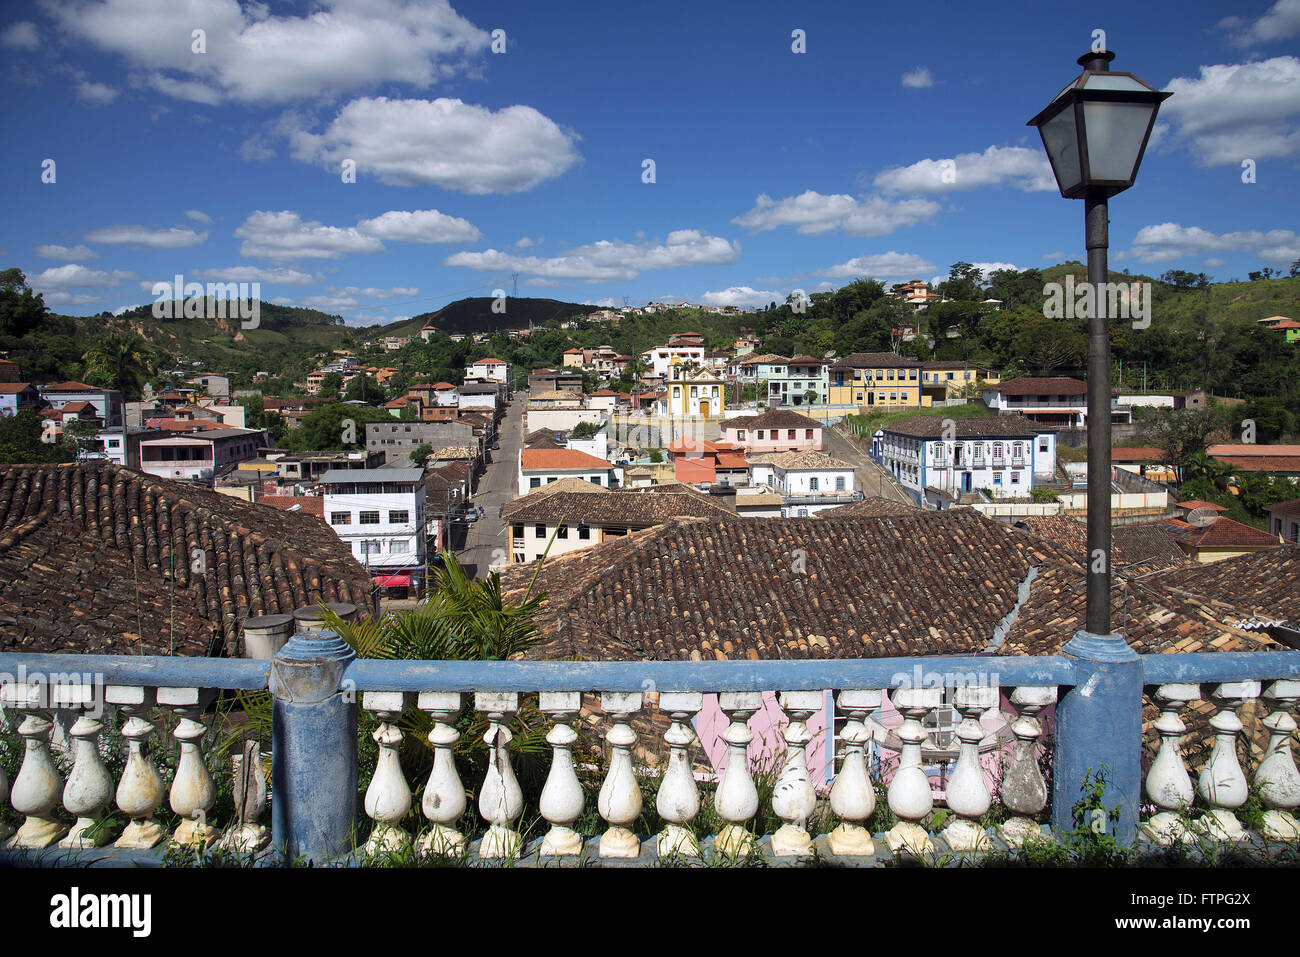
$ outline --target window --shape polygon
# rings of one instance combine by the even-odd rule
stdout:
[[[744,440],[747,433],[745,429],[741,429],[737,430],[738,440]]]
[[[892,403],[897,401],[898,394],[892,391],[889,395],[889,401]]]
[[[381,549],[382,543],[377,540],[363,540],[359,542],[359,551],[362,557],[381,554]]]
[[[530,477],[529,482],[529,488],[532,489],[539,488],[542,483],[540,477]]]
[[[947,373],[947,379],[948,381],[952,381],[954,377],[954,373]]]
[[[389,510],[388,520],[390,524],[404,524],[408,523],[410,514],[408,510]]]
[[[598,486],[603,486],[602,477],[598,475],[589,478],[589,481]]]
[[[1042,453],[1048,453],[1048,440],[1045,438],[1040,438],[1038,447],[1038,451]]]
[[[757,430],[756,435],[757,440],[764,440],[764,430]]]
[[[578,536],[579,540],[590,540],[590,528],[584,524],[578,527]]]
[[[917,370],[914,368],[909,370],[909,374],[908,379],[911,381],[917,381]]]
[[[379,511],[361,511],[359,514],[359,524],[380,524]]]
[[[796,431],[793,429],[788,429],[787,432],[787,439],[791,440],[795,439],[796,435]]]
[[[889,369],[887,375],[888,381],[894,381],[895,377],[895,373],[893,369]]]
[[[1021,473],[1013,472],[1011,475],[1011,484],[1020,484]]]
[[[557,533],[557,538],[563,540],[568,538],[568,528],[567,524],[562,524],[558,526]]]
[[[809,477],[809,490],[814,492],[819,490],[819,481],[818,477]]]
[[[540,539],[546,539],[546,525],[543,523],[537,523],[535,526],[535,538]]]
[[[995,485],[1001,485],[1003,482],[1003,472],[994,472],[993,475]]]
[[[404,540],[395,540],[390,543],[390,554],[407,554],[410,550],[410,543]]]
[[[835,488],[836,492],[842,492],[846,491],[846,480],[844,476],[837,476],[835,482]]]
[[[330,525],[347,525],[351,524],[351,512],[331,512],[330,521]]]

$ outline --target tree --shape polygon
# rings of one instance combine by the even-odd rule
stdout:
[[[1219,417],[1213,409],[1189,409],[1175,410],[1160,407],[1149,419],[1144,432],[1146,441],[1163,452],[1166,460],[1175,469],[1180,483],[1188,477],[1197,456],[1203,454],[1213,440],[1221,435]]]
[[[947,299],[980,301],[983,297],[983,274],[979,268],[967,262],[960,261],[951,265],[948,279],[939,284],[937,291]]]
[[[25,410],[11,416],[0,416],[0,464],[33,464],[71,461],[74,455],[68,445],[42,441],[43,436],[51,434],[43,425],[43,420],[35,411]]]
[[[383,391],[369,375],[363,373],[356,376],[349,382],[343,395],[344,399],[350,401],[362,401],[368,403],[383,402],[385,397]]]
[[[267,423],[263,396],[259,393],[253,395],[241,397],[237,403],[246,409],[245,416],[247,427],[254,429],[262,429],[267,427]]]
[[[804,402],[808,405],[814,405],[817,403],[819,396],[815,390],[807,390],[803,396]]]
[[[49,313],[44,303],[42,294],[33,294],[22,271],[16,267],[0,271],[0,335],[21,337],[38,328]]]
[[[106,334],[87,350],[84,357],[85,377],[91,384],[104,388],[120,390],[125,401],[138,401],[156,362],[156,353],[139,335],[131,331],[115,330]]]
[[[1041,375],[1050,375],[1061,367],[1078,367],[1087,351],[1087,337],[1073,329],[1067,322],[1052,320],[1040,316],[1027,322],[1014,339],[1015,351]]]
[[[1204,288],[1210,286],[1210,277],[1204,273],[1193,273],[1189,271],[1175,269],[1167,271],[1160,276],[1160,281],[1173,286],[1176,290]]]
[[[338,397],[342,386],[342,376],[336,370],[326,374],[322,379],[320,387],[320,395],[328,397]]]
[[[570,432],[570,437],[576,439],[585,439],[590,438],[598,432],[599,428],[596,423],[583,421],[576,424]]]
[[[432,444],[424,443],[412,449],[409,454],[410,461],[416,466],[423,467],[433,451]]]
[[[317,408],[304,418],[300,427],[289,434],[287,444],[292,451],[318,451],[365,448],[365,422],[391,422],[392,418],[386,411],[364,406],[351,406],[340,404],[328,404]]]

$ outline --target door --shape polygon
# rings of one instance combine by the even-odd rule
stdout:
[[[708,398],[704,398],[699,401],[698,414],[702,417],[709,417],[710,411],[710,402]]]
[[[970,472],[962,472],[961,489],[964,492],[968,492],[972,491],[972,476]]]

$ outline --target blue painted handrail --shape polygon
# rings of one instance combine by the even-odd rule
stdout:
[[[1144,683],[1148,685],[1183,683],[1211,683],[1256,680],[1268,681],[1284,678],[1300,678],[1300,651],[1262,651],[1238,653],[1154,654],[1141,656]]]
[[[770,691],[912,687],[991,683],[1003,685],[1073,685],[1075,667],[1066,656],[1005,657],[937,656],[864,659],[682,661],[668,662],[556,661],[418,661],[359,659],[352,662],[343,676],[344,687],[362,691],[491,691],[514,692],[596,690],[601,691],[683,691],[687,692]]]
[[[23,674],[31,681],[55,681],[59,675],[89,676],[105,684],[124,686],[216,688],[240,690],[266,689],[271,663],[266,660],[160,656],[41,654],[0,653],[0,679],[17,682]]]

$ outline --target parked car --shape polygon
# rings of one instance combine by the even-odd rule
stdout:
[[[479,516],[478,511],[475,507],[471,506],[466,510],[465,519],[467,523],[472,523],[476,522]]]
[[[498,441],[494,441],[491,446],[491,450],[495,451],[499,450],[500,446]]]

